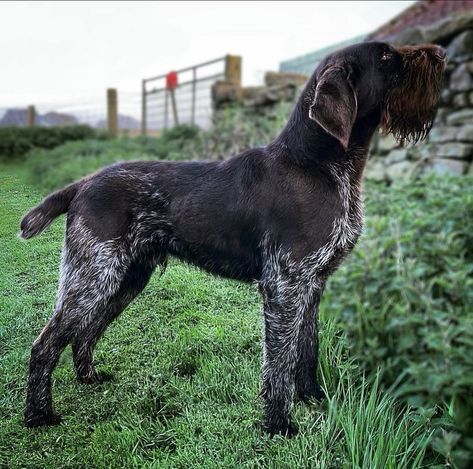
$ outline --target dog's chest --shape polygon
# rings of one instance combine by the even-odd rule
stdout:
[[[357,240],[361,233],[363,224],[363,209],[360,190],[358,184],[352,184],[349,178],[340,178],[338,186],[339,200],[341,207],[340,213],[333,219],[330,233],[324,242],[324,244],[311,254],[307,259],[313,270],[321,272],[324,271],[331,271],[338,266],[343,259],[353,248]]]

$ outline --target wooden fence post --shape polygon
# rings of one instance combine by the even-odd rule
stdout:
[[[142,106],[141,115],[141,135],[146,137],[147,133],[147,106],[146,85],[146,80],[142,80],[142,97],[141,102]]]
[[[241,56],[227,55],[225,62],[225,81],[233,84],[239,87],[241,86]]]
[[[117,137],[118,133],[118,98],[116,89],[107,89],[107,116],[108,130],[109,134],[113,137]]]
[[[33,105],[29,105],[27,109],[28,126],[30,127],[34,127],[35,126],[36,116],[35,106]]]
[[[178,114],[176,100],[175,94],[175,90],[173,89],[169,89],[171,90],[167,90],[171,98],[172,110],[173,111],[174,123],[175,126],[179,125]]]

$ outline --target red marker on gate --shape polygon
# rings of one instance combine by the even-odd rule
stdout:
[[[177,72],[173,71],[172,71],[168,73],[166,77],[166,88],[169,90],[173,90],[177,87],[178,81],[178,77]]]
[[[176,71],[170,71],[166,76],[166,90],[170,93],[171,97],[172,106],[175,125],[178,125],[178,118],[176,101],[175,96],[175,90],[178,85],[178,75]]]

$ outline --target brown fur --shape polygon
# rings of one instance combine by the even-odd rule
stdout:
[[[402,143],[406,142],[415,143],[425,138],[431,129],[436,113],[436,105],[445,68],[445,63],[440,61],[433,63],[430,56],[437,54],[438,48],[432,45],[420,45],[418,46],[407,46],[396,48],[397,52],[401,55],[404,71],[402,86],[392,88],[387,96],[381,120],[381,127],[386,134],[391,133]]]

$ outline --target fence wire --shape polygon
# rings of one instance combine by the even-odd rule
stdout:
[[[176,71],[178,79],[177,87],[172,91],[168,90],[166,86],[166,74],[143,80],[142,100],[143,98],[142,117],[144,124],[144,131],[158,131],[175,125],[176,121],[180,124],[195,124],[202,128],[208,128],[212,123],[212,98],[211,93],[212,85],[217,81],[225,78],[226,57],[213,60]],[[174,116],[171,93],[174,93],[176,108],[176,116]]]
[[[230,55],[176,71],[179,83],[172,93],[166,86],[166,74],[142,80],[142,92],[117,90],[118,111],[117,120],[118,133],[135,135],[148,132],[153,134],[179,123],[194,124],[202,128],[211,127],[213,111],[211,89],[216,80],[226,79],[226,69]],[[83,99],[37,103],[32,106],[24,105],[0,107],[0,126],[57,126],[85,124],[98,129],[115,128],[114,124],[108,122],[106,92],[104,95]],[[110,111],[113,117],[116,111]]]
[[[48,126],[46,127],[82,124],[86,124],[97,129],[107,129],[108,125],[107,118],[107,105],[105,93],[102,97],[95,96],[87,99],[66,101],[57,101],[35,104],[34,126]],[[118,91],[118,127],[120,132],[129,132],[139,134],[141,127],[141,92]],[[23,104],[18,106],[0,107],[0,127],[9,126],[28,126],[30,122],[28,106]]]

